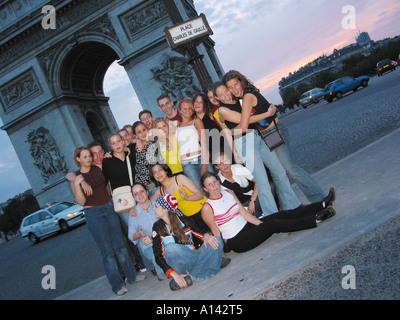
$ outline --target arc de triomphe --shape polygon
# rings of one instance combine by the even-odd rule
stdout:
[[[64,173],[76,169],[73,159],[73,151],[76,146],[85,145],[94,140],[106,141],[109,134],[118,128],[103,91],[103,80],[108,67],[116,60],[124,67],[143,108],[151,110],[155,116],[162,115],[156,104],[156,97],[165,92],[170,93],[175,100],[188,96],[201,87],[185,56],[172,52],[167,43],[163,30],[172,24],[165,6],[162,0],[11,0],[0,2],[0,115],[3,122],[3,128],[8,134],[39,204],[43,205],[49,202],[74,199]],[[212,79],[217,80],[222,76],[222,68],[215,53],[213,41],[209,38],[197,47],[200,54],[204,55],[204,63]],[[198,16],[192,0],[174,0],[183,20]],[[43,24],[44,19],[50,17],[51,12],[41,12],[47,5],[54,7],[55,26]]]

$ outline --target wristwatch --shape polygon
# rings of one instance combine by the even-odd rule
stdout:
[[[255,202],[255,200],[251,199],[250,198],[250,202],[256,203]]]

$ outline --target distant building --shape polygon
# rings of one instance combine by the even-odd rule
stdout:
[[[368,33],[366,32],[362,32],[358,34],[355,39],[356,39],[357,44],[361,45],[370,44],[372,41]]]
[[[361,32],[356,38],[357,43],[353,43],[340,49],[334,49],[333,53],[328,56],[324,55],[311,62],[285,77],[283,77],[279,83],[280,94],[282,97],[282,90],[292,87],[296,87],[299,83],[308,83],[312,77],[320,72],[325,70],[338,71],[342,69],[342,60],[350,57],[353,55],[358,54],[369,55],[373,47],[370,45],[374,42],[370,39],[368,32]]]

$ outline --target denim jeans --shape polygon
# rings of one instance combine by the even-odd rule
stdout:
[[[191,160],[181,160],[181,162],[183,170],[184,175],[191,179],[203,194],[205,195],[205,191],[204,190],[201,186],[200,181],[201,175],[201,171],[203,164],[201,163],[202,157],[200,154],[199,156]],[[208,166],[208,171],[213,172],[213,168],[211,163],[209,161]]]
[[[117,292],[125,286],[125,283],[119,270],[118,271],[117,259],[127,279],[128,283],[133,283],[136,278],[136,273],[134,265],[130,259],[128,252],[125,245],[119,219],[113,208],[112,202],[105,205],[86,208],[85,211],[87,226],[100,251],[102,260],[106,275],[114,293]]]
[[[319,185],[311,176],[311,175],[302,168],[295,162],[290,144],[290,139],[288,131],[285,126],[278,122],[277,127],[279,130],[285,143],[273,151],[276,153],[282,165],[288,174],[299,187],[310,202],[312,203],[321,201],[326,195],[324,193],[322,189]]]
[[[167,279],[167,278],[164,272],[159,266],[156,262],[155,259],[152,244],[149,245],[145,247],[145,248],[141,246],[138,246],[142,258],[147,270],[151,270],[155,269],[156,271],[158,276],[162,279]]]
[[[203,244],[199,249],[195,250],[191,249],[185,245],[174,243],[170,243],[165,246],[165,255],[167,263],[179,274],[189,274],[195,281],[201,281],[213,276],[219,272],[222,259],[222,252],[224,244],[222,239],[220,237],[216,236],[218,240],[218,247],[215,251],[209,244],[207,247]]]
[[[265,143],[258,134],[255,134],[254,130],[248,130],[246,135],[239,138],[235,138],[234,143],[237,151],[247,167],[252,173],[256,181],[258,190],[258,195],[262,210],[264,216],[272,214],[279,211],[273,196],[266,171],[264,165],[268,167],[274,182],[281,207],[280,210],[286,210],[293,209],[301,205],[291,186],[285,171],[276,154],[270,151]]]

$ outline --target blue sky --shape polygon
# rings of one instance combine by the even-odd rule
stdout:
[[[243,73],[259,87],[268,100],[276,104],[281,103],[277,85],[280,79],[323,54],[330,54],[335,49],[354,43],[358,30],[368,32],[372,40],[378,40],[388,37],[393,37],[400,34],[400,0],[359,0],[355,1],[345,0],[258,0],[247,1],[237,0],[194,0],[198,13],[204,13],[214,33],[211,37],[216,43],[215,50],[225,71],[236,69]],[[120,126],[136,121],[138,112],[142,109],[124,69],[115,63],[108,70],[104,83],[104,90],[110,101],[111,110]],[[0,131],[0,145],[3,152],[0,161],[0,202],[5,201],[13,196],[30,188],[28,181],[6,133]],[[344,29],[342,21],[350,14],[341,10],[347,5],[352,6],[355,10],[356,29]],[[113,83],[119,83],[117,88]]]

